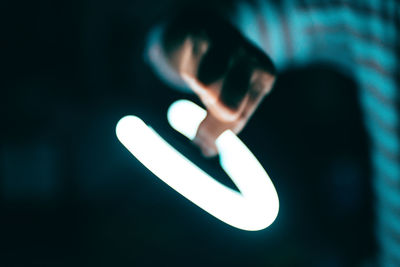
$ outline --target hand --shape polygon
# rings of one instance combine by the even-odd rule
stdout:
[[[240,103],[236,108],[232,108],[220,99],[221,86],[219,85],[215,88],[204,86],[194,77],[183,74],[182,77],[198,96],[206,107],[208,112],[206,117],[200,124],[195,138],[194,143],[198,145],[204,156],[210,157],[217,155],[217,149],[214,141],[226,130],[229,129],[237,134],[242,130],[264,97],[272,88],[275,77],[266,71],[257,69],[252,72],[251,77],[246,88],[245,94],[238,100]],[[236,77],[231,78],[236,80]]]
[[[240,34],[233,26],[216,15],[207,11],[202,11],[199,16],[184,13],[177,17],[169,23],[164,33],[162,45],[164,55],[169,65],[176,74],[196,93],[207,109],[207,115],[199,127],[194,142],[198,145],[205,156],[213,156],[217,154],[215,143],[216,138],[228,128],[237,134],[241,131],[264,97],[272,89],[275,78],[275,70],[271,61],[264,53],[253,45]]]

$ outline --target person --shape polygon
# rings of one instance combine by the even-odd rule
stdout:
[[[357,82],[359,99],[363,114],[363,121],[369,135],[373,182],[376,237],[379,249],[377,260],[379,266],[400,266],[400,135],[399,124],[400,54],[400,2],[395,0],[341,1],[266,1],[235,1],[232,9],[193,7],[187,7],[177,12],[172,19],[156,27],[150,35],[147,53],[152,66],[162,79],[174,87],[194,91],[208,110],[207,116],[199,126],[195,141],[205,156],[217,155],[215,140],[226,128],[239,133],[265,97],[273,87],[277,72],[289,66],[300,66],[323,61],[336,66],[338,70],[351,77]]]

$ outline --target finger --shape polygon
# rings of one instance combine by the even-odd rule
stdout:
[[[170,53],[170,62],[173,67],[179,72],[177,73],[193,76],[195,76],[198,71],[198,67],[203,56],[206,52],[208,48],[208,41],[197,38],[187,37],[183,42],[181,46],[175,51]]]
[[[194,143],[199,146],[204,156],[211,157],[211,156],[215,156],[218,152],[215,143],[216,138],[219,136],[220,126],[222,125],[215,125],[214,119],[210,117],[212,116],[208,113],[206,117],[201,123],[198,128],[195,139],[194,138]]]
[[[240,115],[239,120],[243,121],[247,121],[255,111],[265,96],[270,93],[273,87],[275,80],[275,75],[274,75],[263,70],[258,69],[253,72],[250,80],[249,87],[244,100],[245,105]]]
[[[217,40],[213,40],[213,43],[209,46],[207,50],[203,55],[199,64],[197,74],[197,79],[205,85],[209,85],[223,78],[227,71],[233,54],[233,49],[225,45],[225,42],[217,42]]]
[[[196,93],[207,109],[213,109],[214,107],[217,103],[218,99],[218,95],[217,90],[213,90],[210,86],[206,87],[194,77],[186,73],[181,73],[182,78],[192,90]],[[213,86],[216,87],[216,85]]]
[[[268,56],[259,49],[250,43],[246,41],[241,49],[239,49],[235,59],[231,65],[225,77],[219,100],[227,109],[227,111],[231,113],[231,119],[236,120],[240,119],[239,117],[243,116],[243,112],[251,115],[254,110],[249,107],[253,107],[255,102],[259,103],[263,96],[271,86],[265,81],[274,76],[276,71],[272,62]]]
[[[260,104],[265,96],[271,91],[276,77],[264,71],[255,71],[252,76],[249,88],[243,100],[244,105],[239,116],[236,121],[232,122],[231,130],[236,134],[240,132],[244,127],[248,121]]]
[[[244,57],[234,61],[234,64],[229,68],[223,83],[219,97],[220,102],[230,113],[238,115],[240,113],[243,101],[246,94],[248,90],[249,86],[250,79],[254,68],[252,63]]]
[[[226,122],[231,122],[236,120],[238,116],[239,112],[237,110],[233,111],[229,108],[221,101],[219,97],[222,86],[224,80],[218,81],[208,86],[206,86],[197,79],[190,75],[181,72],[181,77],[186,83],[198,96],[202,102],[206,107],[207,111],[213,114],[217,118],[219,119],[221,123]]]
[[[206,157],[212,157],[218,154],[218,151],[214,142],[211,142],[207,139],[203,139],[199,137],[197,137],[194,141],[194,142],[200,149],[202,154]]]

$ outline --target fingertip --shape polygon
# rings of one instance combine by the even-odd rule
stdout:
[[[209,148],[202,148],[201,150],[204,157],[209,158],[215,157],[218,154],[216,150]]]
[[[194,140],[193,138],[193,143],[198,147],[202,155],[206,158],[211,158],[217,155],[218,153],[218,151],[203,139],[197,135],[197,136]]]

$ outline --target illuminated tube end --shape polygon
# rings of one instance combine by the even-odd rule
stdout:
[[[193,103],[187,100],[178,100],[172,104],[168,110],[167,117],[170,124],[174,129],[182,134],[192,141],[195,137],[199,125],[206,116],[206,111]]]
[[[136,133],[135,129],[139,128],[139,127],[143,128],[143,126],[146,126],[144,122],[139,118],[135,116],[130,115],[126,116],[125,116],[118,121],[116,128],[116,134],[118,138],[120,141],[132,139],[132,136],[129,136],[133,133]]]

